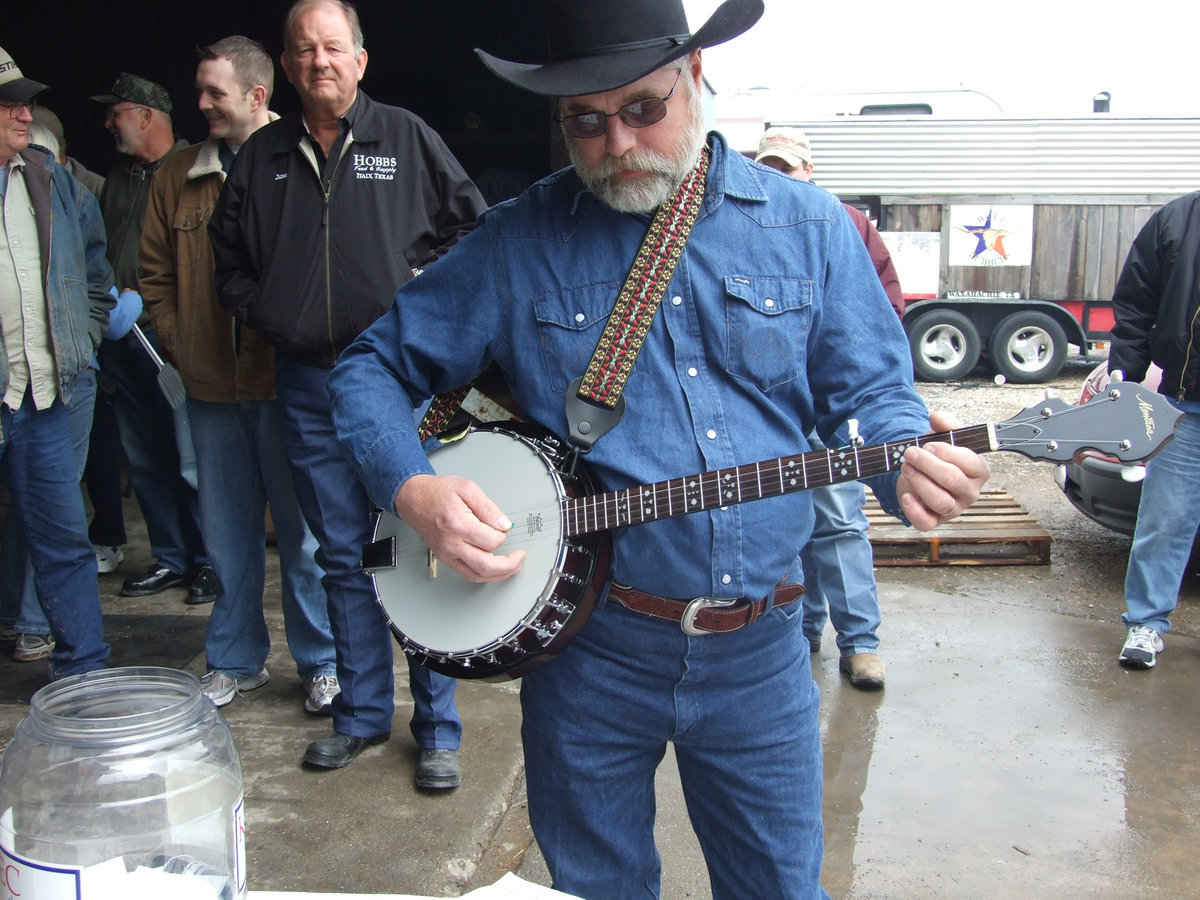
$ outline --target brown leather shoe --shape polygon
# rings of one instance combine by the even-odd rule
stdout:
[[[885,684],[886,667],[881,658],[875,653],[860,653],[841,657],[839,663],[840,671],[847,673],[852,686],[862,690],[882,690]]]

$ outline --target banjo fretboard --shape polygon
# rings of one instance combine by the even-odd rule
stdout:
[[[996,449],[992,426],[984,424],[872,447],[819,450],[640,486],[563,501],[563,509],[567,535],[585,534],[797,492],[888,473],[901,465],[905,450],[933,441],[953,444],[981,453]]]

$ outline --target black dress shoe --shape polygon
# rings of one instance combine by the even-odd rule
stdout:
[[[449,749],[421,749],[415,779],[416,787],[428,790],[444,790],[458,787],[461,781],[461,770],[457,750]]]
[[[123,583],[119,595],[129,597],[154,595],[166,590],[187,584],[187,578],[183,575],[160,566],[152,566],[141,579],[126,579]]]
[[[367,738],[337,734],[310,743],[303,757],[303,762],[311,766],[330,769],[344,767],[354,760],[365,747],[386,742],[390,737],[390,731]]]
[[[220,585],[217,575],[211,567],[206,565],[198,569],[189,587],[185,603],[194,605],[214,602],[220,591]]]

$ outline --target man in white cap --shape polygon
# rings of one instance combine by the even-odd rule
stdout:
[[[572,536],[597,561],[599,602],[564,649],[522,677],[522,728],[531,824],[557,889],[583,898],[657,897],[661,865],[653,840],[655,770],[672,742],[691,821],[702,847],[715,898],[822,898],[821,750],[817,693],[789,572],[813,522],[804,474],[782,457],[804,450],[811,430],[829,439],[853,416],[867,442],[901,441],[889,472],[871,481],[885,506],[926,529],[948,519],[977,497],[988,466],[967,448],[912,442],[931,427],[928,412],[912,385],[907,343],[851,224],[831,194],[753,164],[703,127],[701,49],[734,37],[753,25],[764,9],[761,0],[727,0],[692,34],[680,0],[551,0],[547,8],[550,56],[546,64],[512,62],[481,54],[494,73],[522,89],[557,98],[557,116],[573,165],[484,213],[477,227],[438,264],[400,289],[390,310],[343,353],[329,380],[338,435],[375,501],[398,514],[427,546],[435,582],[470,588],[480,611],[537,558],[535,539],[553,516],[532,515],[518,500],[498,507],[480,479],[507,490],[513,475],[478,460],[478,478],[436,473],[438,453],[426,458],[410,418],[417,402],[464,386],[493,362],[501,369],[527,419],[587,450],[586,465],[613,503],[603,511],[612,541]]]
[[[803,599],[804,629],[813,653],[819,651],[826,620],[833,623],[840,653],[839,666],[856,689],[879,690],[885,686],[886,666],[877,651],[879,646],[878,630],[881,620],[867,520],[862,508],[865,501],[865,489],[857,480],[826,486],[812,492],[815,521],[810,542],[800,550],[806,593]],[[810,181],[814,168],[809,140],[801,129],[783,126],[766,129],[761,139],[755,160],[803,181]],[[905,302],[889,251],[871,221],[859,209],[843,203],[864,242],[883,287],[897,315],[903,316]],[[809,436],[815,446],[821,446],[819,436]]]
[[[51,678],[103,669],[110,650],[103,637],[95,552],[89,540],[68,409],[79,379],[91,377],[88,370],[114,307],[112,270],[105,257],[105,229],[95,198],[44,150],[29,146],[28,132],[37,98],[47,86],[24,76],[12,58],[0,48],[0,330],[4,346],[0,358],[0,475],[12,494],[11,515],[19,516],[28,544],[38,596],[43,599],[54,648],[48,659]]]

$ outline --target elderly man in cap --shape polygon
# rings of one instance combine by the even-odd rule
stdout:
[[[187,603],[210,603],[218,594],[217,576],[207,564],[200,529],[194,458],[185,410],[172,410],[158,384],[158,368],[134,333],[119,340],[104,342],[100,355],[101,373],[112,382],[121,443],[128,459],[130,479],[147,527],[154,562],[142,576],[123,581],[122,596],[149,596],[174,587],[187,587]],[[119,289],[138,289],[142,273],[138,258],[151,181],[158,167],[189,144],[175,139],[170,114],[173,106],[165,88],[140,76],[120,72],[109,93],[90,98],[106,107],[105,124],[123,158],[107,177],[100,201],[108,236],[108,254]],[[147,310],[138,321],[145,335],[157,348],[157,336]],[[93,442],[111,439],[111,435],[93,435]],[[117,548],[106,548],[108,553],[118,556]]]
[[[867,535],[868,522],[862,508],[865,501],[865,490],[860,482],[850,481],[815,489],[812,494],[815,519],[811,540],[801,551],[802,568],[805,574],[804,630],[813,652],[819,651],[826,622],[832,620],[840,653],[839,666],[855,688],[877,691],[885,686],[886,667],[878,653],[880,616],[878,592],[873,569],[873,551]],[[810,181],[814,168],[809,140],[802,130],[788,127],[767,128],[761,139],[755,160],[800,180]],[[888,299],[899,317],[903,315],[905,303],[894,264],[880,234],[863,212],[847,204],[843,205],[864,242]],[[814,447],[822,446],[818,435],[809,435]]]
[[[0,201],[3,207],[0,234],[0,332],[4,346],[0,356],[0,474],[12,494],[11,514],[19,517],[31,557],[38,596],[42,599],[54,646],[48,667],[52,679],[103,668],[110,649],[104,640],[94,551],[89,541],[68,407],[79,387],[91,388],[89,367],[113,308],[111,267],[106,259],[103,223],[94,197],[44,150],[29,147],[28,131],[38,96],[47,86],[24,76],[10,56],[0,48]]]
[[[521,690],[530,820],[557,889],[585,898],[632,898],[658,895],[661,863],[653,843],[655,770],[672,741],[689,812],[706,858],[714,897],[819,898],[822,842],[818,696],[799,615],[796,557],[813,524],[811,501],[802,488],[834,475],[831,460],[796,470],[810,431],[830,441],[852,416],[867,443],[898,442],[886,472],[871,480],[885,507],[925,529],[946,521],[975,499],[989,471],[981,457],[964,448],[912,440],[930,428],[929,413],[913,388],[907,342],[852,224],[834,196],[745,159],[703,126],[701,49],[741,34],[761,17],[762,0],[728,0],[690,35],[681,0],[551,0],[548,5],[550,61],[517,63],[481,53],[491,71],[520,88],[558,98],[556,115],[573,165],[487,212],[445,261],[400,289],[391,310],[345,351],[329,380],[338,434],[375,500],[402,519],[429,551],[396,558],[416,591],[429,558],[427,582],[447,593],[426,615],[434,623],[462,606],[454,598],[469,589],[476,616],[494,607],[512,579],[556,584],[555,559],[540,547],[567,512],[530,513],[515,472],[491,470],[487,452],[470,468],[438,474],[438,450],[427,459],[410,416],[419,399],[457,389],[495,362],[528,419],[576,446],[610,504],[563,528],[573,534],[611,526],[611,546],[576,535],[562,549],[610,563],[596,608],[554,657],[524,674]],[[546,572],[523,572],[541,558]]]

